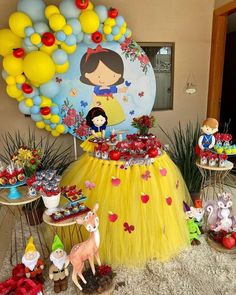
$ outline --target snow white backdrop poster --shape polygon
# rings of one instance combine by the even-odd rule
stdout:
[[[60,93],[52,100],[60,107],[62,122],[69,128],[69,132],[74,136],[83,140],[89,135],[85,118],[89,110],[93,107],[97,106],[103,108],[108,117],[108,131],[114,130],[127,130],[130,132],[136,131],[131,126],[132,118],[140,116],[144,114],[150,114],[154,104],[156,89],[156,83],[153,69],[146,54],[136,42],[129,38],[126,41],[120,44],[116,42],[104,42],[99,45],[94,44],[92,45],[81,43],[74,54],[70,55],[70,68],[65,74],[57,75],[54,80],[60,85]]]

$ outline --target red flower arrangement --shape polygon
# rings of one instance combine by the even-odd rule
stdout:
[[[147,135],[150,128],[154,127],[155,120],[154,116],[143,115],[143,116],[137,118],[133,118],[133,120],[131,124],[134,127],[139,130],[139,134],[142,135]]]

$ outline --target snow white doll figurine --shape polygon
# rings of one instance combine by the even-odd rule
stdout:
[[[125,115],[123,110],[120,104],[117,100],[113,95],[117,93],[125,93],[128,89],[126,86],[118,88],[117,85],[124,83],[123,73],[124,75],[124,66],[123,61],[119,54],[109,49],[104,48],[99,45],[94,49],[88,48],[87,52],[84,55],[81,60],[80,67],[81,75],[80,80],[85,84],[95,86],[93,96],[92,103],[90,108],[96,107],[100,107],[104,110],[107,115],[109,119],[109,126],[118,124],[125,120]]]
[[[90,127],[92,135],[91,136],[87,138],[87,140],[82,143],[81,146],[85,152],[93,152],[94,148],[94,144],[89,141],[90,140],[95,137],[100,137],[105,138],[105,133],[106,127],[108,123],[108,119],[106,114],[102,108],[98,107],[93,107],[88,113],[86,117],[86,123],[88,127]]]

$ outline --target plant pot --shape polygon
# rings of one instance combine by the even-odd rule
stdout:
[[[25,214],[27,222],[32,226],[34,226],[42,223],[43,221],[43,219],[44,207],[31,208],[23,207],[23,210]]]
[[[57,208],[60,202],[60,199],[61,193],[58,194],[54,196],[46,197],[47,196],[42,196],[43,201],[45,206],[48,210],[47,209],[46,214],[50,215],[57,210]]]

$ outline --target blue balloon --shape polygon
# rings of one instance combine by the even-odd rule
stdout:
[[[42,35],[43,33],[51,31],[50,30],[48,26],[45,22],[37,22],[34,24],[34,28],[36,32]]]
[[[81,10],[77,8],[77,7],[74,0],[62,0],[62,1],[59,6],[60,10],[60,11],[67,19],[70,18],[78,18],[81,12]]]
[[[39,114],[40,112],[40,107],[39,106],[35,106],[35,105],[31,107],[31,114]]]
[[[83,42],[82,41],[84,37],[84,33],[82,32],[81,32],[76,36],[77,40],[77,43]]]
[[[39,90],[35,87],[33,87],[33,91],[29,94],[24,93],[24,96],[27,98],[31,98],[35,96],[39,95]]]
[[[67,21],[67,25],[68,24],[72,27],[73,31],[73,34],[76,35],[80,33],[81,31],[81,25],[79,21],[80,20],[73,18],[75,19],[70,19]]]
[[[120,32],[120,28],[118,26],[114,26],[112,29],[112,34],[115,35],[119,34]]]
[[[98,16],[100,20],[100,22],[104,23],[105,21],[108,17],[108,11],[106,7],[102,5],[99,5],[94,8],[96,9],[94,9]]]
[[[68,132],[69,129],[67,128],[69,127],[63,124],[64,128],[65,126],[65,132],[64,130],[63,134],[69,133]]]
[[[4,80],[10,75],[4,70],[2,70],[2,76]]]
[[[68,46],[71,46],[76,44],[76,37],[72,34],[68,36],[67,35],[65,42]]]
[[[62,42],[64,42],[66,38],[66,34],[62,31],[58,31],[56,34],[57,41],[58,40]]]
[[[47,119],[43,121],[45,122],[43,123],[50,125],[51,123],[51,121]]]
[[[54,114],[58,114],[59,112],[60,111],[58,106],[52,106],[51,109],[51,113]]]
[[[123,43],[125,40],[125,36],[123,34],[120,39],[118,41],[119,43]]]
[[[38,96],[34,96],[33,99],[34,105],[38,106],[39,105],[40,105],[42,101],[41,97],[37,95]]]
[[[29,47],[34,47],[29,37],[26,37],[24,40],[25,45]]]
[[[114,36],[111,34],[107,35],[104,36],[106,36],[106,40],[109,41],[113,41]]]
[[[60,89],[59,85],[54,81],[52,80],[40,86],[40,93],[45,96],[51,98],[52,98],[58,94],[60,90]]]
[[[17,5],[17,11],[23,12],[29,16],[33,21],[34,22],[41,21],[45,20],[44,9],[45,11],[45,3],[41,0],[19,0],[18,4]]]
[[[57,125],[56,124],[52,124],[50,125],[51,129],[55,129]]]
[[[121,15],[117,16],[118,17],[114,20],[116,20],[116,24],[120,27],[124,24],[125,20],[124,20],[123,16],[119,16]]]
[[[129,37],[131,33],[131,30],[128,28],[127,28],[125,33],[125,37]]]
[[[24,43],[23,41],[22,46],[26,53],[28,53],[34,51],[38,51],[38,48],[37,47],[33,45],[29,46],[25,44],[25,41]]]
[[[91,38],[91,34],[84,34],[83,41],[87,44],[92,44],[93,42]]]
[[[27,27],[26,27],[24,31],[26,36],[28,37],[32,35],[34,32],[35,34],[35,31],[33,27],[29,26]]]
[[[58,49],[54,51],[52,55],[52,58],[54,62],[58,65],[62,65],[66,63],[68,59],[68,55],[67,54],[64,50],[60,49]]]
[[[31,116],[32,120],[38,122],[38,121],[42,121],[42,116],[38,114],[31,114]]]
[[[103,33],[103,29],[104,25],[102,24],[101,23],[98,29],[98,30],[102,35]]]
[[[24,100],[20,102],[18,106],[18,107],[21,113],[22,112],[23,114],[30,115],[31,113],[30,108],[25,105],[25,101]]]

